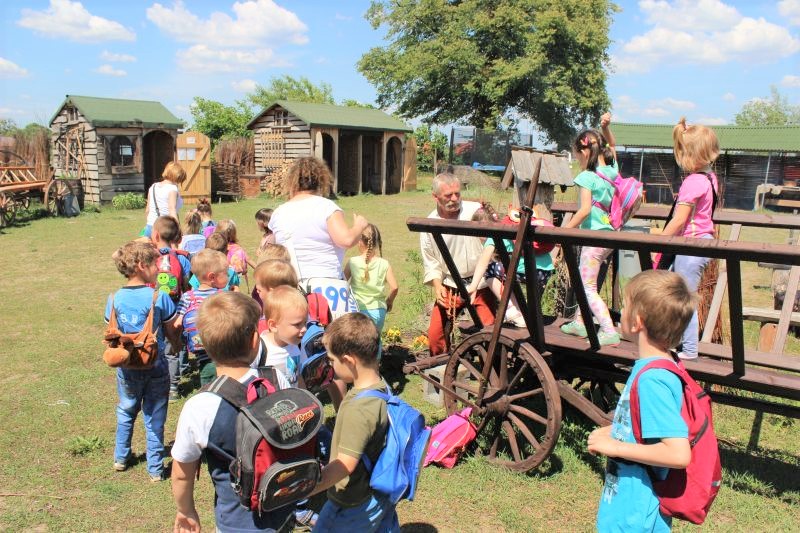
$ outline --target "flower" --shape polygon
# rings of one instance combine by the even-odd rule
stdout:
[[[390,328],[383,332],[383,342],[387,344],[395,344],[401,342],[401,331],[397,328]]]

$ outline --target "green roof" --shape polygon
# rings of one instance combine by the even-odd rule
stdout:
[[[275,106],[280,106],[299,118],[311,126],[322,126],[368,130],[391,131],[399,131],[412,132],[411,128],[402,121],[378,109],[374,109],[323,104],[278,100],[266,108],[260,113],[248,124],[248,129],[263,115]]]
[[[719,140],[721,150],[767,152],[800,152],[800,126],[759,126],[751,127],[729,126],[711,126],[717,135]],[[617,145],[628,147],[657,148],[673,149],[672,131],[672,125],[623,123],[612,123],[612,129]]]
[[[184,126],[183,121],[176,117],[165,107],[159,102],[151,101],[103,98],[85,96],[67,95],[64,101],[50,120],[51,124],[66,104],[70,103],[75,106],[86,119],[95,127],[128,127],[132,126],[152,128],[156,127],[173,128],[180,128]]]

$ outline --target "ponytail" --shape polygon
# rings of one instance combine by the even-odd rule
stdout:
[[[368,224],[367,226],[361,235],[361,241],[367,248],[365,255],[365,268],[363,280],[365,282],[369,281],[369,262],[375,255],[375,249],[377,248],[379,257],[382,256],[382,241],[380,233],[377,227],[373,224]]]
[[[587,170],[596,171],[600,155],[602,155],[606,165],[613,165],[615,160],[613,150],[601,132],[594,129],[584,129],[578,135],[573,143],[573,151],[578,152],[585,149],[589,149],[589,154],[587,158]]]

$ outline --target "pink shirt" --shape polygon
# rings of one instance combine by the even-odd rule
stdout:
[[[713,172],[707,175],[700,173],[692,173],[683,180],[678,195],[678,202],[692,207],[693,211],[683,230],[682,237],[701,237],[714,234],[714,226],[712,218],[713,204],[713,195],[710,182],[713,182],[714,191],[718,191],[718,184],[716,176]]]

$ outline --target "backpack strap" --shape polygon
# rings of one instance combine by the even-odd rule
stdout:
[[[215,394],[223,399],[238,409],[240,409],[247,405],[247,397],[245,385],[228,376],[223,375],[218,377],[205,387],[205,391]]]
[[[151,307],[141,331],[152,331],[154,311],[159,291],[154,289],[152,302]],[[112,311],[113,309],[113,301],[112,303]]]
[[[630,396],[629,400],[630,404],[630,412],[633,435],[637,443],[642,443],[642,438],[640,408],[638,389],[638,383],[641,376],[647,371],[651,369],[662,369],[671,372],[680,379],[684,390],[688,383],[687,379],[688,375],[681,362],[673,356],[672,362],[666,359],[660,358],[649,363],[637,373],[631,385]]]
[[[114,295],[112,292],[111,297],[111,308],[109,317],[108,322],[108,327],[118,329],[118,325],[116,315],[114,304]]]
[[[354,399],[357,399],[369,397],[379,398],[388,404],[389,400],[394,396],[391,392],[391,388],[384,382],[388,392],[381,392],[373,389],[360,392]],[[374,467],[374,462],[368,457],[366,453],[361,453],[361,460],[370,475]]]
[[[610,214],[611,209],[610,205],[606,206],[596,200],[592,200],[592,205],[599,208],[608,214]],[[611,185],[616,192],[616,184],[610,179],[600,172],[598,171],[593,171],[596,175],[604,180]]]
[[[150,188],[149,193],[153,203],[153,206],[158,217],[162,216],[161,215],[157,203],[155,196],[155,192],[154,187],[155,187],[155,183],[153,183]]]

